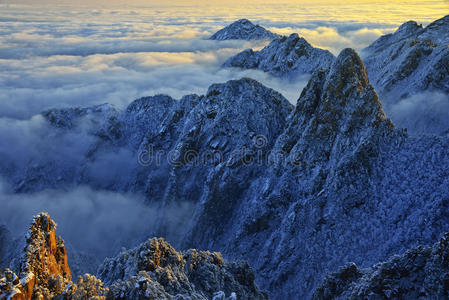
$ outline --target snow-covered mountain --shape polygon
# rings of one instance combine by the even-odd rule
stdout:
[[[220,30],[214,34],[208,39],[213,40],[220,40],[218,41],[227,40],[272,40],[280,36],[267,30],[261,26],[253,24],[252,22],[246,19],[241,19],[233,23]]]
[[[435,242],[442,233],[448,230],[447,200],[449,167],[447,163],[449,139],[441,137],[410,138],[401,130],[396,129],[384,113],[380,102],[368,79],[361,59],[351,50],[344,50],[328,71],[320,71],[314,74],[298,101],[296,108],[288,118],[283,132],[277,139],[272,152],[276,162],[264,173],[250,180],[252,184],[242,195],[230,221],[225,225],[199,221],[191,234],[190,243],[220,249],[231,257],[236,253],[247,256],[259,276],[259,283],[268,289],[274,298],[308,298],[325,273],[349,261],[365,267],[405,250],[419,243],[428,244]],[[227,228],[223,234],[218,236],[214,226]],[[219,220],[217,210],[207,212]],[[220,190],[219,195],[227,194],[227,190]]]
[[[448,134],[449,128],[449,15],[430,24],[425,28],[413,21],[406,22],[393,33],[381,37],[363,51],[363,57],[370,80],[381,97],[385,109],[398,126],[407,128],[411,134]],[[306,40],[293,33],[290,37],[277,38],[259,52],[248,49],[230,58],[222,65],[226,67],[234,67],[246,69],[258,69],[284,79],[300,74],[309,74],[321,68],[329,68],[335,58],[329,51],[313,48]]]
[[[386,109],[400,126],[408,127],[412,132],[421,133],[443,133],[449,130],[449,116],[448,112],[449,106],[449,15],[430,24],[425,28],[413,21],[403,23],[396,32],[381,37],[364,50],[364,59],[371,82],[383,99]]]
[[[413,21],[406,22],[398,28],[396,32],[381,37],[364,50],[364,59],[370,79],[381,95],[386,97],[392,101],[398,101],[402,98],[427,90],[439,90],[449,94],[449,15],[430,24],[424,28]]]
[[[194,248],[221,251],[227,259],[248,259],[255,272],[256,282],[274,298],[309,298],[328,272],[335,271],[347,262],[355,262],[362,269],[419,244],[431,245],[449,228],[448,200],[449,184],[449,137],[439,136],[409,137],[405,131],[396,128],[384,112],[382,105],[368,78],[364,64],[355,51],[345,48],[328,68],[315,71],[294,107],[279,93],[249,78],[212,85],[204,96],[189,95],[177,100],[162,95],[138,99],[122,111],[106,108],[55,110],[43,114],[53,143],[63,141],[82,141],[88,145],[79,148],[77,155],[64,156],[65,160],[55,160],[55,156],[32,157],[28,168],[22,169],[1,168],[2,172],[18,190],[29,191],[52,187],[85,184],[98,188],[125,191],[146,192],[147,202],[160,206],[157,235],[168,236],[181,249]],[[167,208],[174,203],[189,203],[189,209],[183,214],[176,216],[177,224],[169,223],[170,212]],[[121,274],[120,267],[110,267],[105,274]],[[132,251],[116,261],[125,261]],[[107,172],[97,172],[106,167]]]
[[[234,67],[246,69],[258,69],[279,77],[292,76],[300,74],[309,74],[321,68],[327,68],[331,65],[335,58],[329,51],[312,47],[304,38],[300,38],[297,34],[292,34],[288,37],[280,37],[274,40],[260,51],[255,51],[248,49],[228,59],[223,65],[223,67]]]

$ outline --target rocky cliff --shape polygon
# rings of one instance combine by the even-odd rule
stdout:
[[[220,253],[191,249],[182,253],[177,251],[162,239],[153,238],[132,250],[122,253],[116,258],[107,259],[99,269],[99,275],[109,287],[104,287],[104,283],[94,276],[87,274],[78,277],[77,283],[71,281],[71,275],[67,260],[66,249],[61,238],[57,238],[55,234],[56,224],[46,213],[40,213],[34,220],[31,226],[26,239],[26,246],[20,268],[20,278],[11,269],[5,269],[0,274],[0,299],[163,299],[225,299],[227,294],[231,299],[267,299],[267,295],[259,290],[254,281],[255,276],[250,266],[244,262],[228,262],[223,259]]]
[[[43,213],[34,218],[33,222],[27,234],[25,247],[22,260],[19,267],[20,278],[8,269],[4,273],[5,277],[0,280],[1,297],[9,297],[9,299],[50,299],[62,294],[65,289],[71,280],[71,274],[68,266],[66,249],[62,240],[55,235],[56,225],[47,214]]]
[[[223,65],[225,67],[235,67],[245,69],[258,69],[279,77],[292,76],[300,74],[309,74],[321,68],[328,68],[332,63],[335,58],[329,51],[312,47],[304,38],[300,38],[297,34],[293,34],[288,37],[280,37],[274,40],[266,47],[259,51],[255,51],[248,49],[228,59]]]
[[[283,132],[277,137],[271,152],[269,168],[263,173],[250,179],[251,184],[243,193],[236,195],[238,204],[224,227],[221,221],[219,205],[223,198],[211,198],[207,215],[214,215],[215,219],[199,220],[186,240],[190,243],[221,250],[230,257],[247,256],[257,272],[259,283],[268,288],[273,298],[308,298],[325,273],[337,268],[347,261],[353,261],[365,267],[420,243],[433,243],[441,233],[448,230],[447,197],[448,166],[445,159],[449,154],[445,149],[449,142],[448,138],[436,137],[411,138],[401,130],[395,129],[391,121],[386,117],[376,93],[369,82],[363,62],[353,50],[345,49],[337,58],[329,70],[319,71],[315,73],[302,93],[294,110],[287,119]],[[216,227],[227,229],[212,235],[203,230]],[[221,190],[219,195],[227,195],[231,190]]]

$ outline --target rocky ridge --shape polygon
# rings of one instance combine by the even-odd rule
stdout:
[[[449,57],[449,37],[447,33],[449,28],[449,15],[430,24],[425,28],[413,21],[406,22],[398,28],[396,32],[381,37],[364,50],[364,60],[371,81],[381,95],[391,101],[397,101],[401,98],[427,90],[440,90],[449,94],[449,79],[448,75]]]
[[[35,217],[26,237],[26,246],[24,250],[23,257],[19,267],[21,278],[8,269],[4,272],[4,278],[0,279],[0,298],[7,297],[10,299],[29,299],[36,298],[51,299],[62,293],[68,285],[71,280],[71,274],[68,266],[66,250],[62,239],[58,238],[55,233],[56,225],[54,221],[49,218],[48,214],[43,213]]]
[[[294,110],[287,119],[284,130],[277,138],[271,151],[271,161],[265,171],[251,178],[251,184],[243,193],[235,195],[237,204],[225,226],[220,218],[221,214],[220,205],[227,198],[215,196],[208,201],[208,211],[197,222],[185,240],[186,245],[201,245],[220,250],[229,257],[244,255],[256,269],[260,285],[267,287],[273,298],[310,298],[313,290],[327,272],[337,268],[347,261],[353,261],[364,266],[378,262],[417,243],[433,243],[441,233],[448,230],[447,197],[448,166],[443,157],[449,157],[446,148],[449,143],[448,138],[432,137],[410,138],[404,131],[396,129],[386,116],[376,93],[369,82],[363,62],[353,50],[345,49],[338,57],[330,69],[316,72],[302,93]],[[218,195],[230,194],[232,189],[219,189]],[[209,228],[224,228],[226,230],[209,232]]]
[[[220,30],[214,34],[208,39],[212,40],[216,40],[220,41],[227,40],[271,40],[280,36],[267,30],[259,25],[255,25],[247,19],[241,19],[233,23]]]
[[[280,37],[274,40],[260,51],[255,51],[248,49],[228,59],[223,65],[223,67],[235,67],[245,69],[258,69],[279,77],[292,76],[300,74],[309,74],[321,68],[329,68],[335,58],[329,51],[312,47],[305,39],[298,36],[295,32],[288,37]]]
[[[407,126],[412,132],[421,133],[430,133],[440,134],[449,129],[448,116],[445,112],[449,104],[449,55],[449,15],[424,27],[413,21],[406,22],[398,28],[396,32],[381,37],[364,50],[364,59],[371,82],[381,96],[388,111],[400,126]],[[412,110],[408,115],[402,111]]]
[[[55,232],[56,224],[46,213],[40,213],[34,220],[31,226],[26,239],[26,246],[20,269],[20,278],[11,269],[5,269],[0,274],[0,299],[161,299],[225,299],[227,294],[232,299],[267,299],[267,295],[259,290],[254,281],[254,274],[250,266],[244,262],[235,262],[229,263],[222,258],[220,253],[191,249],[182,253],[177,251],[170,245],[162,239],[152,238],[135,249],[122,253],[116,258],[107,259],[100,268],[98,277],[103,278],[108,287],[99,279],[92,275],[87,274],[78,277],[77,283],[71,281],[71,275],[67,260],[67,253],[61,238],[56,238]]]

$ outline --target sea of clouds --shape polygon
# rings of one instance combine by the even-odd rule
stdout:
[[[230,56],[250,47],[260,48],[265,44],[240,41],[227,41],[221,42],[206,40],[210,35],[230,22],[242,17],[248,17],[243,9],[226,12],[205,8],[205,13],[194,7],[145,7],[113,8],[54,5],[40,6],[3,3],[0,12],[0,117],[27,118],[51,107],[74,106],[88,106],[107,102],[122,108],[138,97],[162,93],[178,98],[189,93],[203,94],[210,84],[247,76],[252,77],[283,93],[294,104],[304,85],[304,77],[297,81],[283,82],[260,72],[221,69],[220,65]],[[348,21],[298,20],[289,12],[281,20],[278,10],[271,20],[268,14],[270,9],[264,6],[261,13],[251,13],[250,19],[278,33],[287,34],[298,32],[314,45],[329,49],[336,55],[344,47],[363,48],[382,34],[394,29],[396,24]],[[312,13],[302,10],[303,16]]]

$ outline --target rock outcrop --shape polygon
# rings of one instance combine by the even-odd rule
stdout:
[[[218,41],[227,40],[272,40],[280,36],[267,30],[259,25],[255,25],[247,19],[241,19],[233,23],[220,30],[214,34],[208,39],[213,40],[220,40]]]
[[[178,252],[170,245],[162,239],[153,238],[132,250],[122,253],[116,258],[107,259],[99,269],[99,275],[109,287],[105,287],[104,282],[92,275],[87,274],[78,277],[77,283],[71,281],[71,274],[67,259],[67,253],[61,238],[57,238],[55,233],[56,223],[45,213],[41,213],[34,219],[27,236],[23,260],[20,265],[20,278],[11,269],[5,269],[0,274],[0,299],[24,300],[37,299],[68,299],[72,300],[89,299],[200,299],[225,299],[226,294],[231,299],[268,299],[267,295],[254,284],[255,275],[248,263],[244,262],[228,262],[223,259],[220,253],[192,249],[184,252]]]
[[[228,59],[223,65],[223,67],[235,67],[245,69],[258,69],[276,76],[281,77],[292,76],[300,74],[309,74],[321,68],[329,68],[335,58],[329,51],[312,47],[304,38],[300,38],[297,34],[293,34],[288,37],[280,37],[274,40],[266,47],[259,51],[255,51],[248,49]]]
[[[162,239],[153,238],[134,249],[121,253],[118,257],[106,260],[99,268],[99,276],[109,287],[109,297],[115,299],[139,299],[149,294],[158,295],[157,299],[169,299],[175,297],[195,299],[211,299],[218,295],[222,294],[230,296],[234,295],[234,299],[268,299],[267,295],[259,290],[254,283],[255,276],[250,266],[245,262],[235,262],[229,263],[224,260],[219,252],[198,251],[194,249],[183,252],[178,252],[170,245]]]
[[[336,272],[327,275],[324,281],[317,289],[313,295],[313,299],[447,299],[449,295],[449,234],[446,233],[439,241],[431,247],[425,246],[418,246],[400,255],[395,255],[385,262],[379,263],[369,268],[360,269],[353,263],[349,263],[342,267]]]

